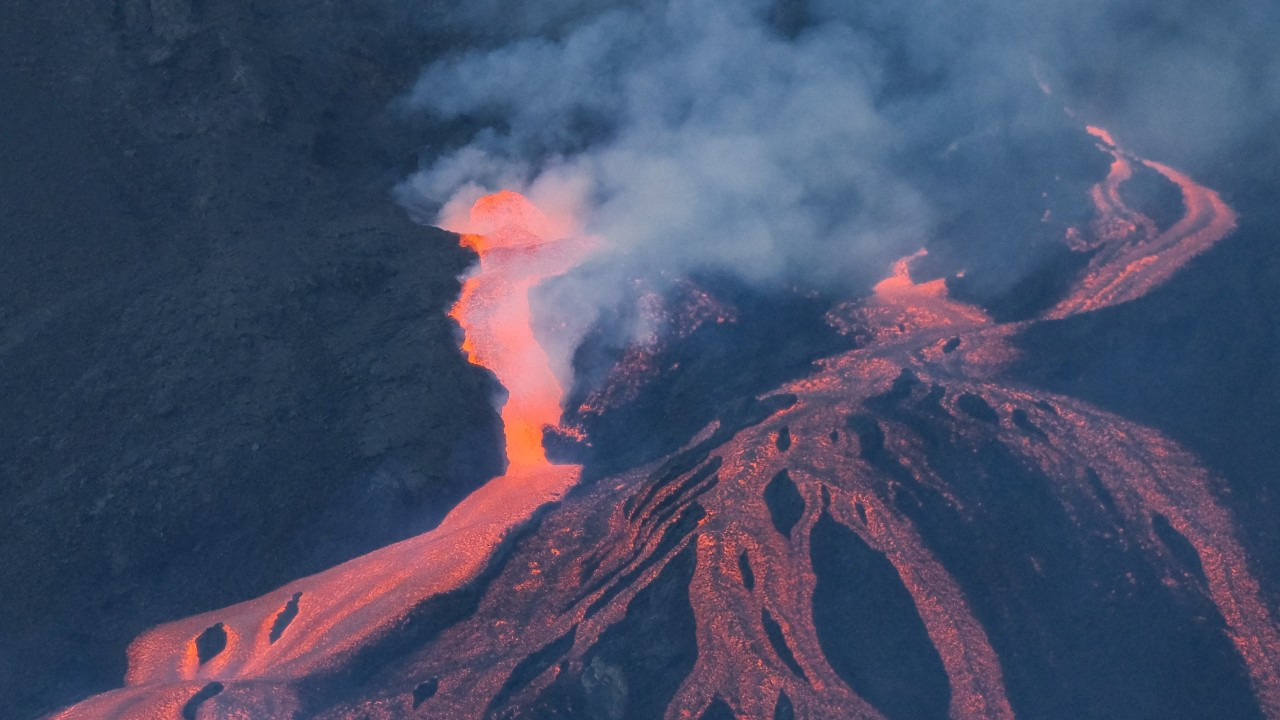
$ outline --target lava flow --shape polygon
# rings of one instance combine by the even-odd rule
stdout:
[[[1197,184],[1188,176],[1161,163],[1137,158],[1123,149],[1105,129],[1090,126],[1087,131],[1099,140],[1099,146],[1114,157],[1107,179],[1093,189],[1091,195],[1098,213],[1093,240],[1072,243],[1076,249],[1097,249],[1077,287],[1045,316],[1049,318],[1059,318],[1133,300],[1167,281],[1192,258],[1208,249],[1236,228],[1236,215],[1216,191]],[[1180,192],[1185,212],[1176,224],[1162,232],[1143,213],[1128,208],[1120,196],[1120,186],[1132,177],[1134,161],[1148,167],[1176,186]]]
[[[464,330],[463,348],[472,362],[492,370],[509,394],[501,412],[507,441],[508,470],[463,500],[436,529],[292,583],[258,599],[151,629],[131,643],[126,688],[97,696],[54,716],[60,718],[151,720],[228,716],[212,709],[224,702],[257,718],[293,717],[307,713],[307,700],[298,696],[297,685],[341,670],[368,644],[404,627],[429,599],[459,592],[483,572],[496,547],[541,506],[560,498],[579,479],[579,466],[549,464],[541,447],[542,427],[558,423],[562,391],[533,332],[528,294],[540,281],[568,270],[585,253],[585,243],[551,234],[567,225],[554,223],[522,196],[515,192],[502,192],[479,199],[466,222],[462,243],[478,252],[481,264],[465,279],[461,295],[451,314]]]
[[[464,329],[463,349],[471,362],[491,370],[509,394],[501,412],[506,438],[506,450],[510,472],[548,466],[542,443],[543,428],[559,424],[563,391],[550,367],[546,353],[533,333],[529,291],[546,278],[564,273],[579,261],[586,247],[582,241],[558,238],[556,226],[524,197],[512,191],[502,191],[479,199],[473,207],[461,243],[479,254],[479,266],[465,279],[461,294],[450,314]]]
[[[572,264],[575,249],[545,241],[533,209],[510,195],[487,200],[500,220],[466,241],[482,260],[453,313],[467,332],[467,353],[494,372],[512,394],[502,413],[508,430],[510,471],[459,504],[438,530],[294,583],[258,600],[155,629],[134,642],[128,688],[91,699],[59,717],[326,719],[456,718],[631,720],[774,718],[1250,717],[1280,719],[1280,634],[1208,472],[1186,451],[1160,433],[1069,397],[1012,382],[1005,371],[1015,354],[1010,338],[1029,322],[1003,324],[947,296],[943,281],[916,283],[905,257],[870,297],[841,306],[829,316],[833,326],[858,336],[857,348],[823,359],[815,372],[759,398],[715,408],[717,418],[678,452],[647,467],[577,485],[578,468],[549,466],[534,435],[559,418],[559,390],[528,326],[528,287]],[[1164,165],[1135,158],[1094,129],[1115,163],[1092,194],[1100,216],[1088,236],[1070,240],[1094,255],[1080,280],[1045,317],[1061,317],[1139,298],[1232,229],[1233,215],[1216,194]],[[1126,203],[1119,189],[1141,162],[1181,189],[1186,215],[1164,231]],[[732,307],[707,315],[733,323]],[[534,508],[560,497],[526,524]]]

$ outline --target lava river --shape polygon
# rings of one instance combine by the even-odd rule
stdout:
[[[85,702],[58,717],[201,718],[654,718],[885,718],[1280,717],[1280,635],[1209,475],[1189,453],[1161,434],[1076,399],[1009,382],[1006,369],[1016,354],[1011,338],[1029,323],[1001,324],[947,296],[944,282],[915,283],[905,257],[869,297],[837,308],[830,322],[870,338],[856,349],[822,360],[816,373],[726,409],[678,454],[618,476],[577,480],[577,468],[549,466],[534,443],[510,458],[513,471],[460,504],[439,529],[237,606],[157,628],[134,642],[127,688]],[[1093,131],[1114,161],[1110,175],[1092,191],[1099,221],[1068,239],[1094,254],[1077,283],[1044,319],[1063,317],[1138,298],[1232,230],[1235,217],[1217,194],[1171,168],[1131,156],[1100,130]],[[513,312],[527,314],[527,276],[500,277],[506,251],[556,258],[547,271],[558,273],[573,262],[523,231],[512,245],[471,241],[483,258],[454,314],[468,329],[468,351],[511,389],[519,385],[488,352],[530,351],[526,326],[472,334],[472,301],[514,288]],[[1165,229],[1125,204],[1120,190],[1135,163],[1144,163],[1181,191],[1185,216]],[[559,409],[537,400],[530,428],[557,422]],[[503,412],[509,434],[520,423]]]
[[[472,362],[490,369],[508,392],[501,412],[506,440],[507,472],[468,496],[432,531],[295,582],[256,600],[152,629],[131,643],[126,688],[92,698],[53,717],[143,719],[218,717],[284,718],[310,714],[294,687],[342,671],[368,643],[398,630],[427,599],[455,593],[483,572],[492,554],[512,529],[527,521],[540,506],[558,499],[579,480],[579,466],[550,464],[542,450],[542,428],[559,422],[562,390],[531,328],[529,290],[543,280],[567,271],[586,253],[587,241],[558,236],[569,224],[551,220],[518,193],[501,192],[477,200],[468,217],[455,222],[462,244],[477,252],[480,264],[465,278],[459,299],[450,313],[464,330],[463,350]],[[245,709],[238,711],[216,709],[222,703]]]

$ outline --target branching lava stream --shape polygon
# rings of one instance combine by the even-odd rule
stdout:
[[[508,195],[488,199],[501,227],[464,238],[482,257],[453,314],[466,329],[468,356],[493,370],[512,396],[503,410],[511,471],[464,501],[436,531],[379,551],[250,602],[151,630],[131,647],[128,688],[87,700],[58,718],[178,718],[294,718],[602,718],[891,718],[1097,717],[1158,714],[1180,700],[1129,694],[1148,677],[1163,677],[1228,716],[1280,717],[1280,636],[1209,475],[1190,454],[1162,434],[1072,398],[1011,383],[1004,370],[1015,356],[1010,338],[1030,323],[1002,324],[947,296],[944,282],[913,283],[910,257],[899,261],[871,297],[841,306],[830,322],[870,338],[859,348],[821,361],[818,371],[742,406],[727,408],[681,451],[653,465],[565,490],[578,479],[578,468],[548,465],[539,442],[541,427],[559,420],[560,393],[527,323],[529,286],[572,265],[580,250],[546,241],[535,210]],[[1114,165],[1092,194],[1099,220],[1068,242],[1095,253],[1079,281],[1043,319],[1059,318],[1140,298],[1234,228],[1234,215],[1217,194],[1167,166],[1133,157],[1100,128],[1089,129]],[[1135,163],[1143,163],[1180,189],[1186,213],[1163,232],[1120,196]],[[563,497],[516,542],[495,554],[499,539],[546,501]],[[226,637],[224,650],[202,659],[197,639],[211,630]],[[297,616],[276,632],[291,598]],[[1092,679],[1082,684],[1058,682],[1063,672]]]

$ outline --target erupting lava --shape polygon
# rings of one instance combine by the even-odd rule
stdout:
[[[865,718],[1164,717],[1186,699],[1161,693],[1170,687],[1225,717],[1280,717],[1280,636],[1207,473],[1190,454],[1158,433],[1075,399],[1010,382],[1004,371],[1015,354],[1009,339],[1029,323],[1003,324],[947,296],[944,282],[914,283],[905,257],[872,296],[832,312],[833,325],[868,338],[859,348],[823,360],[817,372],[743,405],[728,407],[682,450],[652,466],[583,484],[568,496],[579,468],[549,465],[541,449],[541,427],[559,420],[560,389],[529,326],[528,288],[574,264],[582,246],[550,241],[549,222],[515,194],[502,193],[479,202],[464,241],[482,256],[453,313],[466,332],[465,350],[507,386],[508,473],[469,497],[436,530],[295,583],[257,600],[154,629],[131,646],[128,688],[89,699],[58,718],[428,718],[577,719]],[[1216,194],[1166,166],[1132,157],[1100,130],[1090,129],[1116,161],[1092,194],[1100,216],[1090,235],[1071,241],[1095,253],[1081,280],[1044,318],[1057,318],[1139,298],[1232,229],[1235,217]],[[1141,162],[1181,189],[1186,215],[1165,231],[1125,204],[1119,191],[1135,162]],[[560,499],[514,535],[509,533],[548,501]]]

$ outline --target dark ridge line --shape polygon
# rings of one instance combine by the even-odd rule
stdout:
[[[517,694],[551,667],[572,648],[576,640],[577,623],[566,633],[535,651],[520,661],[513,669],[485,710],[485,717],[492,717],[495,710],[504,706]]]
[[[644,553],[644,547],[652,535],[648,534],[641,542],[638,537],[632,541],[633,546],[626,559],[619,563],[612,569],[586,587],[580,590],[562,609],[562,613],[577,605],[591,595],[613,582],[622,572],[626,567],[631,566],[638,562]],[[607,556],[607,548],[601,550],[601,557],[596,561],[597,567]]]
[[[1118,509],[1113,496],[1107,488],[1096,471],[1091,467],[1086,467],[1086,479],[1095,495],[1102,504],[1107,512],[1118,515]]]
[[[864,414],[856,414],[848,417],[846,423],[859,440],[859,456],[874,468],[883,472],[895,481],[904,484],[909,484],[914,481],[914,477],[909,469],[901,463],[900,459],[888,451],[885,446],[886,436],[880,424],[874,417]]]
[[[1042,439],[1047,439],[1048,437],[1044,431],[1032,422],[1026,411],[1022,409],[1015,409],[1011,416],[1014,425],[1026,432]]]
[[[680,498],[680,502],[675,502],[664,508],[662,512],[651,521],[641,527],[650,526],[644,535],[643,543],[649,542],[658,528],[668,521],[680,507],[687,507],[689,503],[697,500],[717,486],[720,480],[719,475],[712,475],[707,481],[695,487],[685,496]]]
[[[575,606],[581,603],[591,595],[609,585],[621,574],[623,569],[637,562],[643,552],[643,547],[633,548],[629,556],[622,562],[585,588],[579,591],[571,600],[564,604],[560,611],[562,615]]]
[[[1037,407],[1049,413],[1055,415],[1059,414],[1056,408],[1050,403],[1044,400],[1039,400],[1035,403]]]
[[[736,720],[736,716],[725,700],[721,696],[717,695],[699,718],[699,720]]]
[[[598,549],[588,555],[583,561],[578,572],[578,582],[580,588],[593,576],[600,566],[608,556],[610,548],[606,546]],[[580,600],[579,596],[570,606]]]
[[[647,487],[642,497],[639,490],[630,496],[624,504],[624,510],[628,520],[634,521],[662,490],[678,480],[698,466],[705,459],[710,456],[709,452],[704,455],[700,453],[670,467],[665,466],[651,474],[648,479]],[[709,464],[716,465],[710,472],[718,468],[722,460],[719,456],[711,457]],[[706,466],[698,471],[705,470]]]
[[[281,637],[283,633],[296,617],[299,612],[299,601],[303,594],[302,592],[296,592],[276,616],[269,633],[269,644],[273,644]]]
[[[433,677],[418,684],[414,689],[412,694],[413,698],[412,708],[416,710],[421,704],[435,695],[438,690],[439,685],[439,681],[437,677]]]
[[[790,448],[792,444],[792,438],[788,426],[783,426],[778,432],[775,444],[775,446],[779,452],[787,452]]]
[[[224,690],[224,685],[216,680],[205,685],[184,704],[181,710],[181,715],[184,720],[196,720],[200,706],[220,693]]]
[[[780,691],[776,702],[773,716],[773,720],[795,720],[795,712],[792,702],[785,691]]]
[[[863,405],[868,408],[875,410],[886,410],[893,407],[910,398],[914,388],[921,383],[917,376],[909,368],[902,368],[899,374],[892,383],[890,389],[882,393],[864,398]]]
[[[624,568],[637,562],[643,553],[645,544],[652,539],[653,532],[674,513],[674,500],[690,486],[695,486],[709,474],[721,466],[721,458],[717,457],[681,484],[676,491],[660,502],[659,507],[668,501],[673,501],[671,512],[663,512],[659,516],[649,515],[640,525],[641,530],[652,524],[654,529],[646,533],[638,541],[628,557],[619,566],[580,591],[565,607],[564,612],[613,581]],[[703,487],[690,494],[685,500],[690,501],[695,500],[718,483],[718,477],[712,476],[710,481]],[[598,558],[593,556],[595,567],[584,576],[590,577],[607,556],[607,547],[597,552]],[[669,483],[677,477],[665,478],[659,483]],[[632,509],[636,515],[639,511],[639,507]],[[653,512],[657,511],[658,507],[654,507]],[[633,514],[629,519],[635,520]],[[708,468],[710,472],[703,474]]]
[[[799,665],[797,659],[787,643],[780,625],[773,617],[767,608],[762,608],[761,619],[766,635],[779,659],[798,677],[808,682],[807,675]]]
[[[823,512],[810,530],[810,562],[816,580],[812,598],[813,625],[824,658],[841,681],[889,720],[947,719],[952,690],[946,669],[916,605],[900,574],[884,553],[872,547],[859,533]]]
[[[945,387],[940,384],[932,384],[928,393],[915,404],[916,409],[939,416],[950,416],[941,403],[946,393]]]
[[[876,452],[876,447],[883,448],[883,431],[879,432],[880,440],[875,440],[876,430],[867,426],[867,422],[895,421],[906,426],[930,447],[936,447],[948,441],[946,437],[920,418],[919,412],[951,420],[952,416],[942,404],[947,389],[938,383],[931,384],[927,392],[913,403],[910,402],[917,389],[924,387],[924,383],[910,368],[903,368],[886,392],[866,398],[861,404],[873,414],[864,416],[868,419],[852,421],[862,425],[861,429],[849,425],[851,429],[857,431],[861,440],[869,440],[872,454]],[[895,471],[890,471],[897,481],[906,482],[905,478]],[[864,458],[876,464],[882,461],[864,454]],[[877,466],[888,471],[890,465]]]
[[[1089,532],[1078,533],[1073,507],[1099,513],[1115,507],[1097,472],[1085,465],[1077,466],[1078,478],[1094,486],[1077,489],[1079,504],[1061,495],[1061,482],[1025,458],[1025,443],[1005,443],[990,425],[957,436],[953,443],[924,451],[921,462],[946,478],[962,504],[975,509],[973,515],[957,512],[956,505],[926,482],[915,481],[893,497],[894,504],[920,531],[922,541],[971,599],[974,616],[987,630],[991,645],[1004,668],[1005,693],[1016,716],[1057,717],[1063,707],[1076,707],[1076,717],[1207,717],[1260,718],[1244,664],[1223,631],[1223,621],[1210,600],[1202,599],[1188,582],[1169,587],[1159,580],[1168,567],[1178,568],[1160,547],[1150,556],[1147,549]],[[1087,669],[1094,681],[1067,689],[1054,673],[1066,663]],[[1130,519],[1117,512],[1106,524],[1122,532],[1151,533],[1145,517]],[[1173,680],[1180,695],[1148,691],[1154,672]],[[1061,620],[1048,628],[1030,619],[1028,611]],[[1018,537],[1021,552],[1003,556],[1008,537]],[[1115,652],[1100,656],[1090,649],[1109,642]],[[1000,593],[990,593],[993,578],[1001,578]],[[1038,636],[1037,647],[1028,649],[1026,641]],[[1204,675],[1206,661],[1215,669],[1212,676]]]
[[[864,460],[872,464],[876,465],[884,459],[885,451],[885,434],[879,424],[873,417],[863,414],[849,415],[846,421],[846,426],[856,435],[859,442],[859,456]]]
[[[1154,511],[1151,515],[1153,532],[1171,553],[1175,560],[1196,577],[1205,588],[1209,583],[1203,566],[1202,559],[1192,543],[1175,528],[1163,514]]]
[[[642,528],[654,521],[654,517],[660,515],[662,510],[670,508],[672,504],[678,502],[680,497],[718,471],[723,464],[722,458],[714,455],[709,461],[682,481],[675,485],[673,490],[666,497],[659,500],[649,508],[646,517],[639,523]],[[635,517],[631,518],[633,521],[645,510],[645,506],[650,503],[655,494],[651,492],[644,504],[637,508]]]
[[[198,662],[201,666],[218,655],[225,649],[228,641],[225,625],[219,622],[203,631],[200,635],[195,638],[194,642],[197,653]]]
[[[690,542],[670,557],[652,581],[641,587],[627,603],[624,617],[604,630],[582,658],[582,667],[587,668],[599,662],[619,668],[628,679],[619,714],[609,714],[629,720],[661,720],[679,688],[697,663],[696,621],[690,599],[690,585],[698,567],[698,555],[695,543]],[[574,709],[574,698],[585,701],[580,673],[576,679],[562,674],[553,685],[560,683],[569,703],[543,709],[530,720],[545,720],[549,718],[581,718],[583,713]]]
[[[970,393],[963,393],[957,397],[955,402],[958,409],[977,420],[993,424],[998,423],[1000,417],[995,410],[985,399],[978,395]]]
[[[657,545],[650,554],[630,571],[620,577],[587,607],[584,617],[590,618],[612,600],[646,571],[668,555],[676,546],[693,533],[699,523],[706,515],[705,509],[696,502],[685,508],[678,519],[667,527]]]
[[[791,531],[803,516],[806,504],[795,483],[790,477],[787,469],[780,469],[765,487],[763,493],[763,499],[769,511],[771,521],[777,531],[789,540]]]
[[[738,564],[744,588],[749,592],[753,591],[755,584],[755,579],[748,555],[748,552],[744,550],[738,555]]]
[[[718,415],[719,424],[709,437],[667,458],[649,477],[661,479],[680,476],[691,471],[710,457],[712,451],[726,443],[743,430],[758,425],[777,413],[794,406],[799,398],[793,393],[777,393],[761,398],[746,398],[730,404]],[[566,612],[602,588],[610,586],[606,593],[588,606],[587,617],[598,611],[605,596],[612,599],[636,572],[646,570],[661,558],[657,552],[653,553],[625,578],[618,580],[623,568],[636,562],[644,550],[642,546],[634,550],[627,560],[579,593],[561,611]],[[584,478],[569,491],[561,502],[583,495],[604,476],[594,472],[589,467],[584,470]],[[587,560],[592,566],[588,572],[585,562],[579,576],[585,579],[595,575],[608,553],[600,553]],[[623,512],[629,515],[635,512],[639,496],[633,495],[624,503]],[[705,516],[705,509],[695,502],[684,509],[686,514],[694,508]],[[663,544],[669,540],[669,533],[684,520],[683,516],[663,535]],[[709,483],[695,498],[713,486]]]

